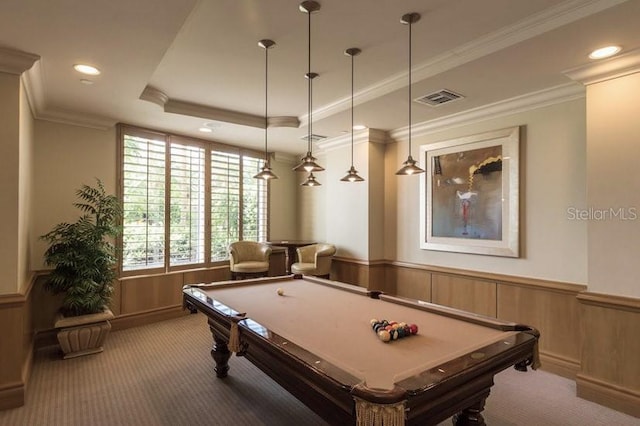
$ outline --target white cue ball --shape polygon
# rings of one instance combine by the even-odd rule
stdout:
[[[282,288],[278,288],[277,290],[277,294],[280,296],[284,295],[284,290]]]

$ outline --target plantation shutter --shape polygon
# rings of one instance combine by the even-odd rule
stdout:
[[[171,143],[170,165],[170,222],[169,226],[170,254],[170,266],[204,263],[205,259],[205,149],[198,146],[185,145],[177,143]]]
[[[243,207],[242,240],[266,241],[267,237],[266,233],[267,225],[267,181],[253,177],[259,172],[264,163],[263,159],[250,157],[245,155],[243,158]]]
[[[240,155],[219,151],[211,151],[211,261],[228,259],[227,249],[229,244],[240,239],[240,189]]]
[[[165,258],[165,141],[161,138],[154,139],[126,134],[124,138],[123,161],[123,237],[122,258],[123,270],[147,269],[164,266]]]

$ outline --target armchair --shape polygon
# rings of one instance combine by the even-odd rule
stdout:
[[[297,262],[292,264],[291,271],[294,274],[312,275],[326,278],[330,278],[331,263],[333,255],[336,253],[336,249],[334,245],[328,244],[314,244],[297,248]]]
[[[258,277],[267,276],[269,269],[269,257],[272,251],[269,245],[253,241],[239,241],[229,244],[229,256],[231,279],[235,280],[239,278]]]

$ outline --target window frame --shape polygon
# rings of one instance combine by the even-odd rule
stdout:
[[[211,246],[212,240],[211,217],[212,200],[211,185],[211,158],[212,152],[217,151],[239,156],[239,176],[240,182],[238,227],[239,239],[243,239],[243,207],[244,202],[242,177],[243,173],[243,157],[248,156],[264,161],[264,153],[259,151],[173,133],[168,133],[126,124],[118,123],[117,131],[117,197],[124,206],[124,183],[125,135],[164,141],[165,145],[165,199],[164,212],[165,216],[164,235],[164,263],[162,267],[138,268],[125,270],[123,263],[123,233],[116,240],[118,251],[118,272],[121,277],[162,274],[220,266],[228,264],[228,257],[222,260],[211,260]],[[175,265],[171,266],[170,240],[171,226],[171,143],[200,147],[205,149],[205,176],[204,180],[205,202],[204,225],[204,262]],[[265,237],[268,242],[270,230],[270,181],[265,181],[266,209]]]

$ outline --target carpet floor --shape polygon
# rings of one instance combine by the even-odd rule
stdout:
[[[230,361],[230,376],[224,380],[216,379],[213,370],[214,363],[209,354],[212,341],[205,316],[199,314],[111,333],[103,353],[62,361],[58,348],[54,346],[37,351],[28,387],[26,403],[23,407],[0,411],[0,425],[41,426],[140,426],[171,425],[270,426],[327,425],[323,420],[242,357],[232,357]],[[640,420],[576,397],[574,382],[542,371],[523,373],[510,369],[497,375],[484,414],[488,426],[640,426]]]

